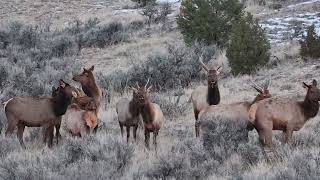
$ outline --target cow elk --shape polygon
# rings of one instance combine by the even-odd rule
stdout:
[[[237,102],[229,104],[226,104],[212,105],[206,108],[199,113],[199,119],[203,119],[203,117],[208,117],[208,115],[213,115],[216,113],[222,113],[233,114],[237,116],[238,118],[246,120],[247,128],[249,130],[253,130],[253,125],[250,119],[249,118],[249,114],[252,107],[258,102],[264,99],[272,97],[271,96],[269,92],[268,87],[270,83],[270,79],[268,80],[267,80],[263,87],[258,86],[258,85],[253,82],[251,83],[253,83],[252,87],[259,93],[254,99],[253,101],[247,101]],[[254,111],[250,112],[254,114]],[[200,121],[199,124],[198,126],[200,126]]]
[[[98,113],[101,101],[102,95],[100,87],[98,86],[96,82],[93,74],[94,66],[92,66],[92,67],[88,69],[84,68],[82,73],[73,77],[73,80],[77,82],[81,83],[82,89],[85,94],[89,97],[93,98],[93,99],[96,104],[97,109],[96,110],[96,114]]]
[[[149,82],[149,78],[145,86],[141,87],[137,84],[137,89],[132,87],[133,91],[133,102],[137,102],[137,106],[142,117],[144,123],[145,133],[145,145],[149,150],[149,146],[150,132],[153,132],[153,141],[155,148],[156,151],[157,149],[157,138],[160,128],[163,126],[164,122],[164,117],[163,113],[160,108],[157,104],[151,102],[149,98],[149,93],[152,87],[152,86],[147,87],[147,86]]]
[[[97,108],[93,98],[87,96],[79,89],[72,86],[71,85],[72,90],[76,93],[76,97],[73,98],[71,102],[71,104],[75,104],[81,109],[87,111],[91,111],[95,112]],[[59,142],[59,138],[61,137],[60,132],[60,128],[61,124],[60,123],[55,125],[56,132],[55,137],[56,135],[56,144],[60,143]],[[57,88],[56,89],[53,85],[52,90],[52,95],[50,96],[54,97],[57,96],[59,91],[59,87]],[[67,110],[66,114],[68,112]]]
[[[195,120],[195,127],[196,137],[199,137],[199,126],[198,119],[200,111],[206,108],[211,105],[215,105],[219,104],[220,100],[220,94],[218,86],[218,76],[223,68],[220,65],[218,68],[214,68],[210,69],[203,63],[202,58],[200,56],[199,60],[203,68],[207,73],[207,78],[208,76],[207,82],[207,86],[200,86],[193,91],[191,95],[191,98],[193,105]]]
[[[284,142],[288,142],[291,138],[293,131],[298,131],[303,127],[307,120],[316,116],[319,110],[320,91],[317,87],[317,81],[313,80],[311,85],[307,85],[306,83],[303,83],[303,87],[307,89],[307,93],[305,97],[304,101],[297,101],[293,99],[280,97],[275,97],[263,100],[259,102],[256,110],[255,117],[255,127],[258,132],[260,144],[264,146],[266,145],[270,147],[272,144],[272,130],[282,130],[283,134]]]
[[[44,141],[46,142],[47,137],[49,137],[48,144],[51,148],[53,140],[53,130],[55,125],[60,124],[61,120],[61,116],[65,113],[72,100],[72,97],[76,96],[76,94],[68,83],[66,83],[62,80],[59,80],[59,87],[56,93],[55,97],[15,97],[11,99],[4,103],[4,108],[8,123],[7,129],[5,134],[6,136],[11,135],[16,127],[18,127],[17,136],[22,147],[25,148],[25,145],[23,141],[23,134],[25,126],[30,127],[38,127],[42,126],[43,128]]]
[[[130,101],[130,100],[126,98],[122,98],[117,102],[116,106],[116,110],[121,131],[121,135],[123,136],[123,129],[124,125],[126,128],[127,138],[127,142],[129,142],[130,134],[130,127],[133,127],[133,135],[135,140],[136,140],[136,136],[138,125],[141,119],[140,113],[139,110],[139,100],[138,98],[134,98]],[[138,89],[132,87],[131,89],[133,90],[133,97],[135,96],[136,92],[138,92]]]

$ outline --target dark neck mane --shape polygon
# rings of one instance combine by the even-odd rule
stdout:
[[[218,84],[216,84],[213,88],[209,86],[208,87],[207,103],[210,105],[215,105],[219,104],[220,100],[220,94],[218,86]]]
[[[310,100],[306,97],[304,101],[303,102],[299,102],[299,103],[301,106],[303,110],[304,114],[306,118],[306,120],[307,120],[316,116],[319,110],[319,102],[317,101],[312,101]]]
[[[135,102],[133,101],[135,100],[131,100],[129,103],[129,109],[130,113],[133,117],[137,117],[139,114],[139,105]]]
[[[56,116],[60,116],[64,114],[65,114],[66,111],[68,107],[71,103],[72,97],[67,96],[65,93],[61,93],[55,97],[52,98],[53,105],[53,109]]]

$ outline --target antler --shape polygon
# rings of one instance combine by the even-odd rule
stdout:
[[[262,88],[255,83],[250,79],[250,82],[254,85],[251,85],[252,87],[258,91],[258,92],[263,93],[263,88]]]
[[[136,84],[136,85],[139,90],[140,87],[138,83],[137,81]]]
[[[148,80],[145,86],[146,89],[149,82],[150,78],[148,78]]]
[[[271,76],[270,75],[266,82],[264,86],[264,90],[267,90],[270,84],[271,80]]]
[[[199,58],[199,60],[203,68],[208,72],[209,70],[209,68],[204,64],[202,60],[203,58],[202,54]]]

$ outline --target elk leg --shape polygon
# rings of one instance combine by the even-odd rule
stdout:
[[[49,148],[51,148],[53,144],[53,133],[54,127],[52,126],[47,128],[47,133],[46,133],[49,138],[48,145]]]
[[[147,149],[150,149],[149,146],[150,132],[149,130],[145,128],[145,147],[146,145]]]
[[[197,139],[200,135],[200,131],[199,133],[200,129],[199,125],[200,127],[200,125],[198,121],[195,122],[195,127],[196,137]]]
[[[259,134],[259,141],[262,146],[270,146],[272,143],[272,130],[261,130],[261,132]]]
[[[195,129],[196,137],[199,137],[199,124],[197,123],[198,121],[199,112],[195,109],[194,109],[195,123]]]
[[[289,128],[288,128],[284,131],[283,132],[284,143],[288,143],[290,140],[292,136],[292,130]]]
[[[126,126],[127,139],[127,143],[129,143],[130,133],[130,126]]]
[[[137,136],[137,131],[138,125],[137,125],[133,127],[133,135],[136,142]]]
[[[47,141],[47,136],[48,126],[46,125],[42,127],[43,141],[43,143],[46,143]]]
[[[21,145],[25,150],[26,148],[26,147],[23,141],[23,134],[25,127],[26,126],[22,124],[18,124],[18,126],[17,137]]]
[[[158,130],[154,130],[153,137],[153,143],[155,147],[156,153],[157,151],[157,142]]]
[[[56,133],[56,144],[60,143],[59,142],[59,138],[61,137],[59,130],[60,130],[60,124],[56,124],[58,125],[55,125]]]
[[[119,123],[121,131],[121,135],[123,139],[123,125],[120,123]]]
[[[15,118],[14,115],[8,114],[6,114],[7,118],[7,122],[8,122],[7,128],[5,134],[6,138],[7,137],[12,134],[14,130],[18,123],[18,119]]]

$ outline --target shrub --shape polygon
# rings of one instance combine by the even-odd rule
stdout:
[[[155,90],[161,90],[176,89],[180,87],[184,88],[189,86],[192,81],[196,81],[201,79],[201,65],[199,62],[199,55],[193,53],[194,51],[194,47],[190,48],[182,47],[184,48],[175,47],[169,44],[168,48],[168,52],[164,54],[157,54],[150,56],[144,64],[136,65],[129,70],[127,77],[131,77],[126,81],[128,85],[134,85],[136,81],[142,84],[149,78]],[[205,57],[205,61],[209,60],[215,52],[215,48],[212,46],[208,47],[205,47],[199,50],[201,54]]]
[[[202,116],[199,122],[201,125],[203,134],[202,139],[203,137],[204,148],[209,151],[212,155],[216,157],[215,159],[221,161],[226,157],[230,156],[238,147],[238,145],[244,143],[248,142],[248,138],[247,121],[244,119],[239,118],[236,114],[228,113],[229,114],[223,113],[216,113],[213,114]]]
[[[247,16],[237,21],[233,27],[230,42],[227,48],[226,55],[229,61],[230,66],[233,74],[249,74],[254,73],[257,67],[261,66],[266,65],[269,60],[269,52],[270,46],[266,37],[263,29],[259,26],[258,21],[253,19],[252,15],[248,14]]]
[[[124,28],[122,24],[117,22],[114,22],[104,26],[99,26],[91,29],[83,34],[82,39],[82,43],[81,47],[97,47],[102,48],[108,45],[116,44],[126,39],[126,37],[122,35]]]
[[[183,89],[179,89],[181,90],[177,90],[175,93],[171,94],[167,93],[163,95],[162,95],[158,93],[152,93],[151,96],[151,101],[157,103],[160,107],[166,118],[167,117],[179,117],[183,115],[186,111],[188,108],[188,103],[184,102],[181,102],[181,96],[185,94],[184,93]]]
[[[300,53],[302,57],[319,58],[320,56],[320,50],[319,52],[320,46],[320,37],[318,36],[317,35],[315,31],[315,26],[313,25],[312,24],[309,28],[308,26],[307,35],[308,36],[304,37],[304,40],[300,41],[301,49]]]
[[[227,43],[232,26],[233,22],[238,20],[242,15],[244,6],[237,0],[184,0],[181,5],[180,14],[177,19],[178,28],[180,29],[185,41],[189,44],[196,41],[204,42],[207,44],[216,44],[221,47],[222,47]]]

